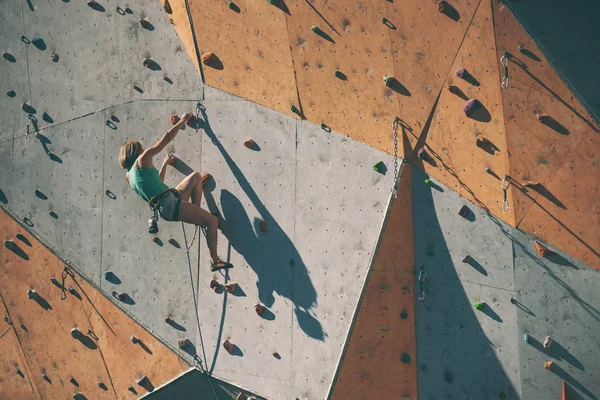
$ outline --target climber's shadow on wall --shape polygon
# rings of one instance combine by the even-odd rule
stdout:
[[[424,287],[426,294],[425,299],[416,303],[417,335],[417,350],[419,369],[418,378],[420,397],[427,398],[448,398],[450,393],[470,393],[469,398],[494,398],[517,399],[518,397],[504,366],[498,359],[496,349],[481,326],[458,275],[457,269],[465,267],[463,263],[455,264],[451,257],[444,232],[450,224],[470,226],[471,222],[464,220],[458,215],[454,217],[436,213],[435,203],[440,201],[439,196],[444,196],[423,183],[427,175],[418,168],[412,168],[414,217],[415,265],[418,271],[423,266],[427,273]],[[482,321],[489,317],[500,324],[507,317],[490,310],[487,316],[481,316]],[[472,255],[478,259],[477,264],[485,262],[484,253]],[[443,378],[449,374],[453,378],[451,389]],[[446,220],[444,226],[439,225],[441,219]],[[435,252],[426,253],[434,245]],[[457,218],[449,223],[447,218]],[[479,367],[473,369],[473,364]]]
[[[257,286],[260,301],[269,308],[275,303],[275,293],[292,301],[299,326],[310,337],[324,341],[325,334],[320,323],[315,317],[312,309],[317,303],[317,293],[308,274],[308,271],[293,243],[266,208],[242,172],[212,131],[204,109],[201,124],[208,137],[220,152],[239,184],[263,219],[267,221],[268,231],[264,232],[253,228],[253,224],[239,199],[226,189],[219,192],[223,218],[220,229],[235,250],[244,257],[249,266],[254,270],[258,277]],[[205,198],[211,212],[218,211],[215,200],[211,191],[205,191]]]

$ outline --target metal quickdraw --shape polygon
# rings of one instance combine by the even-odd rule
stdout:
[[[393,158],[394,166],[394,182],[393,193],[393,197],[395,200],[397,196],[398,180],[399,168],[397,152],[398,150],[398,137],[397,132],[400,122],[400,118],[396,116],[393,121],[392,125],[393,131],[394,153],[394,160]]]
[[[503,193],[502,208],[503,211],[506,211],[510,208],[509,203],[507,197],[507,191],[511,184],[510,178],[509,175],[505,175],[502,181],[502,189]]]
[[[421,301],[425,299],[425,297],[424,282],[427,276],[426,270],[422,269],[419,272],[418,278],[420,290],[420,293],[417,299]]]
[[[66,293],[67,289],[65,283],[67,276],[72,276],[70,277],[74,278],[74,275],[72,271],[71,271],[66,267],[63,268],[62,275],[61,294],[60,298],[62,299],[60,300],[65,300],[67,296]]]
[[[37,123],[38,121],[36,117],[32,114],[28,114],[27,118],[26,131],[25,139],[28,143],[30,141],[29,136],[31,132],[31,127],[33,124],[33,129],[35,133],[35,139],[39,138],[39,131]]]
[[[508,58],[508,54],[509,53],[505,52],[504,53],[500,60],[501,63],[504,68],[504,76],[501,81],[501,87],[505,89],[509,88],[510,81],[509,78],[509,72],[508,68],[509,64]]]

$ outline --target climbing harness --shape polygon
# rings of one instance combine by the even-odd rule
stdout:
[[[510,178],[509,175],[505,175],[502,181],[502,189],[503,193],[502,208],[503,211],[507,211],[509,208],[509,203],[507,197],[507,191],[511,184]]]
[[[398,154],[397,156],[398,148],[398,136],[397,132],[400,122],[400,118],[396,116],[392,123],[393,134],[394,152],[394,157],[393,161],[394,165],[394,177],[393,198],[395,199],[397,198],[398,178],[399,173]]]
[[[501,87],[505,89],[509,88],[509,73],[508,69],[509,63],[508,58],[508,54],[509,53],[505,52],[504,53],[500,60],[501,63],[504,68],[504,76],[501,81]]]
[[[39,138],[39,131],[37,123],[38,121],[36,117],[32,114],[28,114],[27,118],[26,131],[25,139],[28,143],[30,140],[29,141],[29,136],[31,133],[31,127],[33,124],[33,129],[35,133],[35,138]]]
[[[421,269],[419,272],[418,278],[420,290],[420,293],[417,299],[421,301],[425,299],[425,295],[424,284],[427,274],[425,270]]]

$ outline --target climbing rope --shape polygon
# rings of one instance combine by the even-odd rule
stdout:
[[[509,53],[505,52],[504,53],[500,60],[501,63],[504,68],[504,76],[501,81],[501,87],[505,89],[509,88],[509,72],[508,68],[509,64],[508,58],[508,54]]]
[[[511,184],[509,175],[505,175],[502,181],[502,189],[503,193],[502,208],[503,211],[508,211],[509,207],[509,203],[507,197],[507,191]]]
[[[399,171],[398,156],[397,154],[398,150],[398,136],[397,132],[400,122],[400,118],[396,116],[392,123],[393,134],[394,150],[394,161],[393,159],[394,167],[394,182],[393,193],[393,197],[395,200],[397,196],[398,180]]]

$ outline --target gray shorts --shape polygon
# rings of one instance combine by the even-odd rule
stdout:
[[[173,191],[167,194],[163,197],[159,203],[158,208],[159,215],[166,221],[179,221],[179,215],[182,204],[182,202],[177,192]]]

